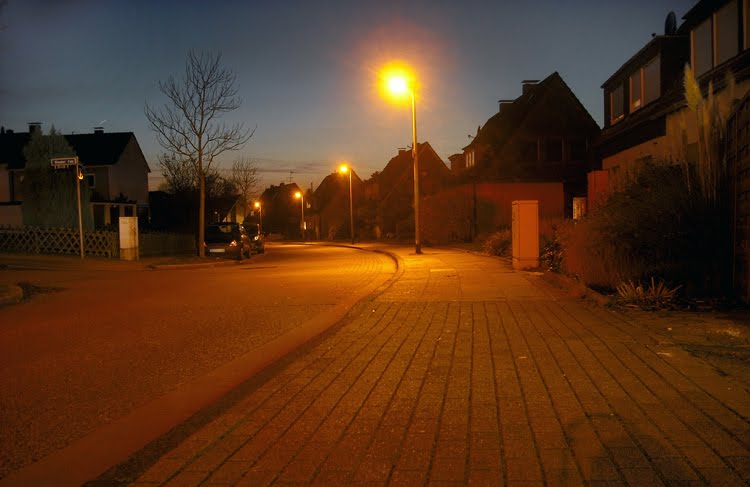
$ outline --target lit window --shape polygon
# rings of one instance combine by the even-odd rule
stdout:
[[[641,107],[642,103],[642,70],[638,69],[630,78],[630,101],[631,113]]]
[[[624,115],[624,102],[623,85],[620,85],[610,93],[610,119],[611,123],[614,123],[621,119]]]
[[[716,29],[714,38],[716,43],[715,48],[715,60],[714,67],[737,55],[738,51],[738,5],[737,0],[732,0],[715,13],[715,25]]]
[[[709,70],[713,67],[712,50],[713,52],[712,41],[712,18],[709,17],[695,28],[692,33],[692,62],[695,75],[699,76]]]
[[[660,94],[660,57],[657,56],[646,64],[643,69],[643,106],[659,98]]]

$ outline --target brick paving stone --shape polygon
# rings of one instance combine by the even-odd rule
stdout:
[[[238,481],[244,485],[385,485],[544,485],[686,485],[750,483],[750,396],[710,367],[674,346],[665,349],[656,334],[628,317],[561,297],[531,274],[512,272],[502,261],[453,251],[427,249],[421,257],[397,248],[404,265],[402,278],[358,311],[330,335],[290,363],[232,408],[156,462],[139,480],[141,484],[163,482],[173,476],[174,485],[196,485],[210,475],[207,483]]]

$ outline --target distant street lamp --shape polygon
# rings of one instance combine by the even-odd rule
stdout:
[[[396,67],[387,69],[384,73],[387,91],[397,97],[402,97],[407,94],[411,95],[412,113],[413,157],[414,189],[414,208],[415,230],[415,254],[421,254],[420,220],[419,199],[419,180],[418,157],[417,139],[416,108],[415,85],[413,77],[405,69]]]
[[[262,236],[262,209],[261,204],[258,200],[254,202],[254,208],[258,209],[259,215],[259,227],[258,234]]]
[[[305,232],[304,209],[304,197],[302,193],[298,191],[294,194],[295,198],[302,200],[301,201],[301,222],[300,226],[302,238],[303,242],[305,239]]]
[[[351,244],[354,244],[354,238],[353,215],[353,205],[352,182],[352,171],[350,167],[346,164],[342,164],[339,169],[340,173],[344,174],[348,173],[349,177],[349,192],[350,226]]]

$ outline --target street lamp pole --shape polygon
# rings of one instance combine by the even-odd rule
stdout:
[[[354,244],[354,237],[353,214],[353,204],[352,181],[352,171],[350,167],[349,174],[349,191],[350,213],[350,224],[351,244]]]
[[[302,238],[303,242],[305,239],[305,231],[304,208],[304,196],[302,192],[296,192],[294,197],[300,198],[301,202],[301,221],[300,226]]]
[[[417,135],[416,108],[416,99],[414,90],[412,86],[411,90],[412,104],[412,117],[413,139],[413,161],[414,183],[414,201],[415,223],[415,254],[421,254],[420,218],[419,197],[419,173],[418,158]]]
[[[347,164],[342,164],[339,169],[339,173],[348,173],[349,177],[349,192],[350,214],[350,229],[351,243],[354,244],[354,237],[353,214],[353,204],[352,181],[352,168]]]
[[[259,234],[262,235],[262,206],[260,202],[256,201],[254,204],[255,208],[257,208],[259,213]]]

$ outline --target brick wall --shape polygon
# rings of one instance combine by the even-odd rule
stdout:
[[[511,208],[513,200],[537,200],[539,204],[539,220],[563,218],[564,205],[563,183],[480,183],[475,185],[467,184],[451,188],[424,198],[422,205],[422,232],[425,243],[435,244],[468,241],[475,236],[472,227],[474,223],[474,194],[476,191],[476,230],[478,234],[491,232],[511,225]]]

